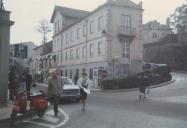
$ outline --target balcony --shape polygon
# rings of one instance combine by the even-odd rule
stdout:
[[[126,38],[124,39],[128,38],[132,40],[132,39],[136,37],[136,29],[131,27],[123,26],[119,26],[118,28],[118,32],[117,33],[120,40],[124,40],[122,39]]]

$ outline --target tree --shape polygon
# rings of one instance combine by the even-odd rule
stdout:
[[[183,4],[182,6],[176,8],[173,14],[171,14],[169,18],[170,19],[170,23],[171,29],[172,27],[174,31],[177,32],[178,32],[179,29],[183,27],[183,19],[184,15],[187,15],[187,4]]]
[[[43,44],[45,44],[47,42],[48,38],[47,38],[49,33],[51,32],[51,27],[49,23],[46,19],[44,19],[40,21],[38,26],[36,30],[40,33],[44,34],[43,35]]]

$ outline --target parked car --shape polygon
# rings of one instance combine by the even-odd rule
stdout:
[[[63,91],[63,95],[61,97],[62,99],[75,100],[78,102],[80,101],[80,90],[79,86],[74,84],[70,78],[66,77],[61,77],[62,80],[64,84]],[[35,88],[34,86],[34,90],[38,90],[43,93],[43,94],[47,96],[48,88],[48,80],[50,77],[46,79],[45,78],[44,83],[37,83]]]

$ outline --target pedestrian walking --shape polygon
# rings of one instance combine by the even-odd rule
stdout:
[[[86,90],[89,86],[90,85],[90,81],[88,77],[87,78],[87,73],[83,72],[81,77],[80,77],[78,81],[78,84],[80,88],[81,99],[80,97],[82,104],[82,110],[85,111],[85,107],[86,103],[87,95],[88,92]]]
[[[74,81],[76,85],[77,83],[77,82],[79,78],[78,79],[79,75],[78,77],[78,73],[77,71],[74,77]]]
[[[146,98],[146,89],[148,86],[148,79],[146,75],[145,74],[141,74],[139,77],[139,92],[140,90],[139,99],[145,98],[144,99]]]
[[[60,100],[60,96],[62,95],[63,87],[64,85],[62,80],[60,76],[59,78],[59,74],[60,74],[58,69],[53,69],[48,72],[50,73],[52,77],[50,79],[49,77],[48,84],[48,95],[50,100],[53,104],[53,107],[55,116],[58,116],[58,107]]]
[[[9,85],[8,83],[9,93],[9,100],[15,101],[14,100],[14,96],[16,95],[16,89],[18,89],[18,78],[16,74],[16,67],[12,67],[9,73],[8,72],[8,77]]]
[[[26,88],[27,92],[30,92],[31,86],[33,82],[33,79],[31,74],[29,74],[29,71],[26,71],[26,77],[25,75],[26,79]]]

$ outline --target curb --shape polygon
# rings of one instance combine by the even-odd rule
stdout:
[[[113,90],[101,90],[99,89],[91,90],[91,92],[122,92],[135,91],[139,90],[139,88],[133,88],[131,89],[127,89]],[[158,85],[152,85],[148,88],[152,89],[150,88],[156,88],[161,87],[165,85],[168,85],[176,81],[174,80],[176,79],[171,78],[173,79],[169,81]]]

